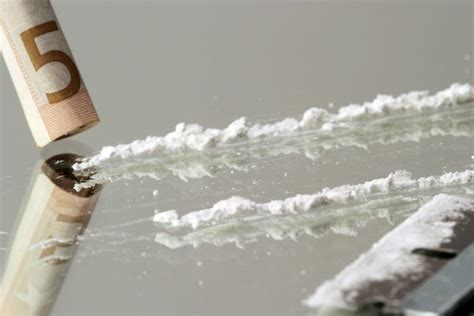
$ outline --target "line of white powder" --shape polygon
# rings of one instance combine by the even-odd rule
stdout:
[[[183,235],[160,231],[155,236],[155,242],[172,249],[188,246],[198,247],[204,244],[210,244],[218,247],[228,244],[233,244],[242,249],[247,244],[257,242],[263,236],[275,240],[291,239],[296,240],[299,235],[307,235],[316,238],[322,238],[330,231],[336,234],[348,236],[356,236],[358,228],[365,227],[371,220],[380,219],[386,219],[390,224],[392,220],[391,213],[379,203],[372,205],[368,203],[361,207],[350,207],[342,211],[336,211],[329,213],[309,213],[279,217],[259,218],[246,221],[219,224],[199,230],[193,231]],[[395,202],[390,198],[390,202]]]
[[[271,157],[298,154],[303,155],[310,160],[316,160],[327,151],[349,147],[356,147],[366,149],[374,145],[383,145],[404,142],[417,142],[431,137],[442,136],[465,137],[472,138],[473,134],[470,126],[474,120],[472,108],[469,104],[454,109],[448,108],[428,114],[423,113],[407,116],[392,116],[382,120],[373,120],[369,122],[352,126],[348,129],[327,133],[317,131],[284,137],[280,137],[275,141],[267,141],[264,145],[259,142],[246,143],[241,146],[222,147],[217,150],[211,150],[204,152],[196,151],[192,153],[179,153],[149,157],[140,157],[118,160],[103,165],[92,174],[87,182],[76,183],[75,189],[79,190],[93,186],[98,183],[113,182],[123,179],[141,178],[146,177],[157,180],[170,176],[175,176],[185,181],[205,177],[211,177],[228,169],[247,171],[258,161],[263,161]]]
[[[365,201],[377,194],[385,194],[399,190],[420,189],[427,189],[456,184],[466,184],[474,182],[474,170],[467,170],[460,172],[452,172],[437,176],[424,177],[417,179],[412,179],[410,171],[400,170],[392,173],[386,177],[369,181],[362,184],[350,185],[345,185],[333,188],[325,188],[318,193],[306,195],[298,195],[282,200],[276,200],[265,203],[260,203],[240,197],[232,197],[228,199],[219,201],[210,208],[191,212],[180,217],[176,211],[172,210],[155,214],[153,221],[173,227],[189,227],[196,228],[203,224],[220,222],[239,217],[263,214],[279,215],[284,214],[294,214],[307,211],[321,206],[335,204],[346,204],[350,202]]]
[[[294,134],[306,130],[322,130],[330,131],[336,128],[345,126],[351,122],[386,116],[391,114],[416,112],[443,107],[448,107],[474,100],[474,87],[468,84],[454,84],[447,89],[430,96],[427,91],[415,91],[395,97],[384,95],[377,96],[373,101],[360,104],[353,104],[340,108],[337,114],[330,113],[323,109],[313,107],[306,111],[300,120],[293,118],[287,118],[271,124],[250,124],[244,116],[233,122],[227,127],[223,129],[205,128],[201,125],[181,123],[177,125],[175,130],[165,136],[150,136],[142,140],[137,140],[129,144],[104,147],[97,155],[87,158],[72,167],[76,170],[82,170],[97,167],[110,160],[117,159],[123,159],[156,153],[171,153],[186,150],[195,150],[200,151],[228,144]]]
[[[358,295],[358,291],[372,282],[393,280],[395,282],[401,277],[422,272],[424,260],[422,256],[412,254],[413,250],[419,248],[436,248],[449,241],[453,234],[453,225],[464,217],[463,213],[474,210],[474,200],[445,194],[439,194],[391,232],[386,235],[367,252],[343,270],[333,279],[322,284],[311,297],[305,300],[305,305],[315,308],[326,307],[353,308]]]

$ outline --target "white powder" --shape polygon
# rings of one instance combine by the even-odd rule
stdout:
[[[165,223],[168,222],[172,222],[178,220],[178,216],[175,210],[172,210],[164,212],[160,212],[157,210],[155,210],[155,215],[153,219],[156,222],[161,222]]]
[[[75,244],[77,240],[75,237],[71,238],[57,238],[51,237],[51,238],[38,242],[30,246],[29,250],[32,250],[40,248],[40,249],[44,249],[53,247],[57,245],[71,245]]]
[[[39,260],[39,262],[48,263],[57,261],[61,261],[63,262],[72,260],[74,257],[74,255],[73,255],[54,254],[43,257],[42,256]]]
[[[423,270],[424,257],[411,254],[415,248],[437,248],[445,242],[449,241],[453,234],[453,228],[455,221],[464,218],[463,212],[472,211],[474,207],[474,199],[470,199],[443,194],[439,194],[421,208],[414,214],[372,246],[370,250],[344,269],[333,279],[322,284],[311,297],[304,302],[307,306],[316,308],[326,306],[344,308],[352,308],[358,295],[358,290],[372,282],[393,280],[395,282],[400,278],[409,274],[417,273]]]
[[[396,97],[384,95],[379,95],[371,102],[367,102],[361,105],[353,104],[340,108],[338,113],[333,114],[323,109],[314,107],[306,111],[300,120],[293,118],[286,118],[278,122],[263,125],[259,124],[250,125],[245,117],[239,119],[233,122],[227,127],[223,129],[205,128],[201,125],[180,123],[176,127],[174,131],[164,136],[150,136],[142,140],[137,140],[129,144],[105,147],[97,155],[87,158],[72,167],[76,170],[82,170],[99,166],[104,163],[114,159],[122,159],[158,153],[172,153],[190,150],[201,151],[234,143],[251,141],[288,135],[307,130],[314,130],[331,131],[339,127],[343,127],[354,121],[361,121],[373,118],[399,113],[414,113],[426,110],[452,106],[469,101],[474,99],[474,87],[468,84],[454,84],[449,88],[439,92],[434,95],[430,96],[427,91],[415,91]]]
[[[438,177],[432,176],[413,179],[408,171],[400,170],[392,173],[385,178],[377,179],[360,184],[352,185],[345,185],[334,188],[325,188],[318,193],[306,195],[298,195],[282,200],[276,200],[265,203],[260,203],[240,197],[233,197],[218,202],[210,208],[191,212],[181,217],[173,210],[156,214],[153,221],[175,227],[188,227],[196,228],[203,224],[220,222],[241,217],[262,214],[269,214],[276,215],[301,213],[321,206],[333,204],[346,204],[350,202],[365,201],[379,194],[385,194],[399,190],[420,189],[427,189],[455,184],[465,184],[473,182],[474,170],[467,170],[459,172],[446,173]]]
[[[230,169],[232,174],[234,170],[246,172],[258,161],[263,161],[272,157],[299,154],[313,160],[317,159],[326,152],[333,150],[350,147],[355,147],[367,150],[373,146],[399,143],[404,142],[418,142],[426,138],[445,136],[472,138],[473,134],[471,127],[474,121],[472,109],[470,105],[446,108],[427,115],[423,112],[406,116],[393,116],[378,120],[374,120],[352,126],[348,129],[343,129],[321,134],[318,130],[305,132],[297,135],[282,137],[266,141],[264,146],[259,142],[242,143],[236,146],[215,148],[204,152],[196,151],[188,153],[162,154],[152,158],[140,157],[132,157],[122,160],[113,160],[105,162],[94,173],[89,181],[77,184],[76,189],[88,188],[98,183],[112,182],[120,180],[146,177],[158,180],[168,176],[176,176],[184,181],[205,177],[211,177]]]
[[[353,206],[342,209],[319,212],[309,212],[302,214],[293,214],[286,216],[276,216],[244,218],[236,222],[228,223],[222,223],[189,232],[183,235],[179,233],[175,234],[162,231],[158,232],[155,237],[155,242],[172,249],[188,246],[198,247],[204,244],[210,244],[214,246],[222,246],[228,244],[234,244],[241,249],[247,244],[257,242],[259,237],[263,236],[275,240],[296,239],[301,235],[307,235],[316,238],[321,238],[331,231],[338,234],[353,236],[356,229],[364,227],[372,220],[379,218],[392,223],[392,214],[386,209],[382,208],[387,205],[403,207],[404,212],[409,211],[413,206],[412,204],[400,203],[400,198],[390,198],[374,203],[368,203],[361,207]]]

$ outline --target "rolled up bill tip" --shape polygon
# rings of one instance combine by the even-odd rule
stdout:
[[[99,119],[91,99],[77,67],[49,0],[1,0],[0,5],[0,45],[2,53],[18,94],[27,120],[37,145],[41,148],[53,141],[79,133],[98,124]]]

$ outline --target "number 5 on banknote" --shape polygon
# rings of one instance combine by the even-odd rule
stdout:
[[[100,121],[81,76],[49,0],[24,0],[4,1],[0,0],[0,42],[2,53],[10,73],[29,125],[37,145],[42,147],[55,140],[70,136],[96,125]]]
[[[72,59],[62,51],[56,50],[49,51],[45,53],[41,54],[35,40],[36,38],[50,32],[58,31],[58,27],[56,21],[50,21],[45,23],[41,24],[21,33],[21,38],[35,70],[37,71],[46,64],[53,62],[58,62],[63,64],[67,68],[70,75],[70,83],[63,89],[53,93],[46,93],[48,99],[51,104],[60,102],[73,96],[79,91],[81,85],[81,81],[78,69]]]

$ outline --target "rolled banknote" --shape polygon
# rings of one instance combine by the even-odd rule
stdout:
[[[0,0],[0,44],[2,53],[18,94],[29,125],[37,145],[42,147],[55,140],[78,133],[97,124],[99,119],[88,92],[85,86],[49,0]]]
[[[30,186],[26,193],[22,206],[18,214],[19,219],[17,227],[13,231],[7,258],[0,284],[0,315],[4,316],[29,315],[49,315],[63,283],[78,246],[78,237],[85,230],[99,197],[101,186],[76,192],[73,188],[76,182],[82,180],[72,174],[72,165],[78,156],[70,154],[61,154],[39,163],[33,171]]]

